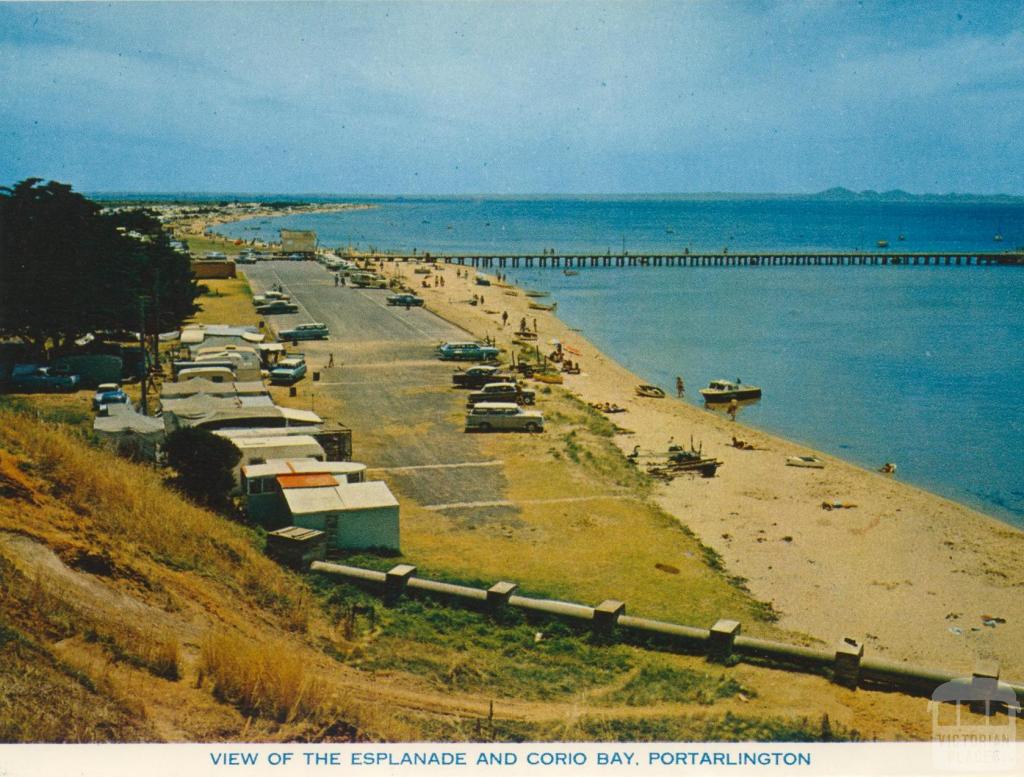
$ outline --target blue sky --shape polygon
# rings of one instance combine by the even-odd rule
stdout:
[[[0,184],[31,176],[59,179],[86,190],[384,193],[496,193],[807,192],[840,185],[856,189],[1024,193],[1024,4],[1017,2],[794,2],[561,2],[0,4]]]

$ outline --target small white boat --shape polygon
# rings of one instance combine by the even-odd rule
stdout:
[[[786,465],[795,467],[814,468],[820,469],[825,467],[825,462],[815,456],[788,456],[786,460]]]
[[[700,390],[702,396],[707,403],[724,403],[734,399],[738,401],[758,399],[762,396],[762,388],[755,386],[743,384],[738,381],[734,382],[722,379],[711,380],[708,387]]]

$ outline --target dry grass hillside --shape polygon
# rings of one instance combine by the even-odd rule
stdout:
[[[0,741],[172,740],[353,737],[361,726],[361,710],[330,695],[319,680],[324,654],[310,646],[319,639],[345,651],[313,606],[306,583],[263,557],[250,531],[186,502],[168,490],[156,470],[122,461],[91,447],[66,428],[5,409],[0,412],[0,661]]]

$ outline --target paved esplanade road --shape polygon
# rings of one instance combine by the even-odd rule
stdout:
[[[473,339],[463,330],[424,309],[387,306],[385,299],[392,291],[334,286],[334,274],[315,262],[264,262],[242,268],[256,294],[279,284],[299,307],[299,313],[266,317],[278,330],[313,321],[326,323],[331,331],[329,341],[300,342],[296,349],[306,353],[310,369],[323,372],[320,383],[308,377],[298,384],[299,398],[310,397],[312,408],[331,417],[336,404],[322,401],[325,396],[341,403],[337,419],[353,429],[353,458],[373,468],[384,468],[383,476],[402,494],[426,506],[451,505],[440,509],[447,515],[474,521],[508,517],[518,511],[509,506],[475,506],[506,500],[503,468],[481,451],[478,436],[464,434],[465,392],[451,389],[452,364],[437,360],[435,349],[441,341]],[[333,352],[336,367],[324,369]]]

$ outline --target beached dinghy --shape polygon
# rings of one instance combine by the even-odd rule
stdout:
[[[553,311],[556,309],[557,303],[553,303],[549,305],[542,304],[533,302],[530,302],[528,306],[529,308],[534,310],[549,311]]]
[[[522,293],[528,297],[534,297],[538,298],[543,297],[551,297],[551,291],[535,291],[532,289],[528,289]]]
[[[665,392],[657,386],[642,384],[636,387],[636,394],[641,397],[658,398],[665,398]]]
[[[814,456],[788,456],[785,463],[789,466],[809,468],[825,468],[825,462]]]

